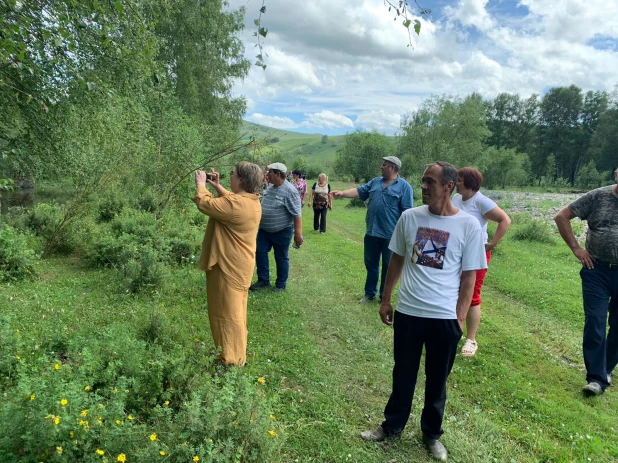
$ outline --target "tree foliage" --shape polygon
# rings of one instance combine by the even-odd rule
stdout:
[[[383,161],[382,158],[393,154],[394,149],[392,143],[386,135],[381,134],[376,131],[368,132],[358,130],[345,136],[345,142],[341,147],[337,149],[337,157],[335,165],[335,171],[340,175],[348,175],[352,177],[354,182],[363,182],[375,177],[379,174],[379,168]]]

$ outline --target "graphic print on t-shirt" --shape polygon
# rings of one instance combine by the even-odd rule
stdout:
[[[418,227],[412,255],[412,262],[415,264],[440,269],[442,270],[450,233],[446,231],[424,227]]]

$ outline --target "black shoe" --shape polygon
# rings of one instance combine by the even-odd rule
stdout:
[[[251,291],[260,290],[258,289],[268,288],[270,287],[270,283],[267,281],[262,280],[258,280],[249,287],[249,290]]]
[[[274,292],[284,292],[287,290],[284,288],[275,287],[274,289],[273,287]]]
[[[447,461],[448,453],[446,449],[443,445],[438,439],[434,439],[430,438],[423,433],[422,440],[429,452],[434,459],[438,461]]]

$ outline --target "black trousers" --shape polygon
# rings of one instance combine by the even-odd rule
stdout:
[[[424,345],[426,354],[425,361],[425,371],[426,377],[424,406],[421,417],[421,430],[428,438],[437,439],[443,434],[442,423],[446,400],[446,381],[454,363],[458,343],[463,333],[456,318],[451,320],[424,318],[406,315],[396,311],[394,318],[394,360],[392,392],[384,411],[385,421],[381,424],[387,435],[400,435],[406,425],[410,415],[419,366]]]
[[[319,229],[322,233],[326,231],[326,221],[327,209],[326,205],[321,209],[313,208],[314,214],[314,231]]]

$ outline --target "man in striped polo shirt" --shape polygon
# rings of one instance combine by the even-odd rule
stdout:
[[[273,248],[276,265],[277,275],[274,291],[285,292],[289,271],[289,262],[288,253],[290,243],[293,235],[295,244],[298,248],[303,243],[302,228],[302,210],[300,197],[296,188],[286,179],[287,167],[281,163],[274,163],[267,166],[269,185],[262,198],[262,216],[257,236],[256,263],[258,280],[250,286],[250,290],[255,290],[270,287],[269,264],[268,254]]]

